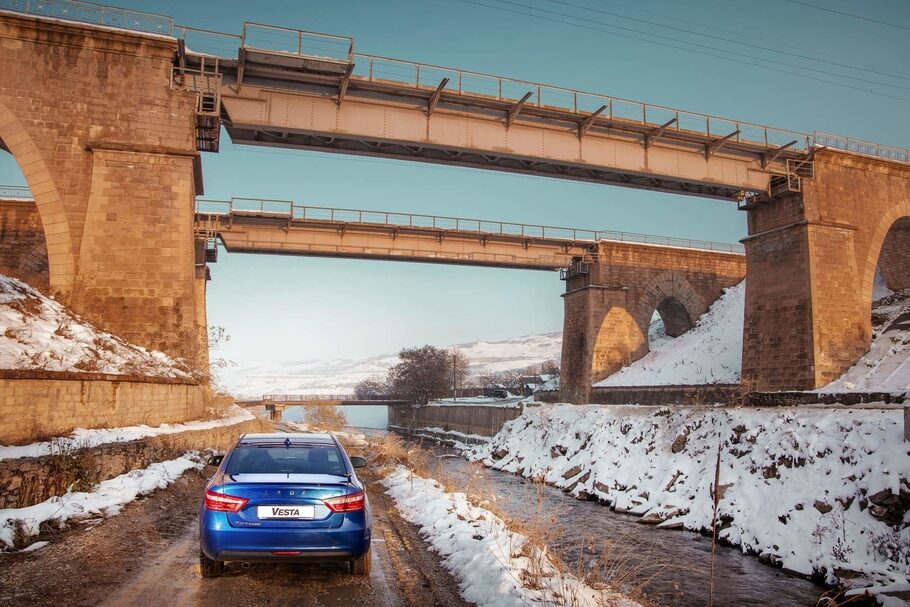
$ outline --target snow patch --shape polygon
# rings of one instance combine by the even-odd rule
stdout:
[[[421,527],[421,534],[442,558],[442,564],[458,579],[463,599],[482,607],[520,607],[565,604],[583,606],[610,605],[618,607],[640,607],[637,603],[607,589],[596,589],[571,576],[560,574],[544,554],[537,553],[542,573],[534,588],[522,583],[536,567],[527,553],[535,554],[533,550],[523,550],[528,538],[508,529],[507,525],[490,511],[471,504],[464,493],[449,493],[434,480],[414,475],[405,467],[399,466],[382,481],[405,519]]]
[[[910,583],[910,514],[904,511],[910,491],[910,449],[904,441],[901,409],[786,408],[775,409],[693,408],[555,405],[528,408],[487,443],[470,448],[468,457],[498,469],[519,474],[607,502],[618,509],[661,521],[662,526],[680,526],[693,530],[710,530],[712,518],[712,490],[717,454],[721,451],[719,516],[723,522],[719,537],[801,574],[819,573],[830,583]]]
[[[155,463],[144,469],[138,469],[100,483],[90,492],[71,492],[61,496],[55,496],[41,503],[19,509],[0,509],[0,541],[7,549],[13,547],[17,531],[27,537],[38,536],[42,523],[52,521],[62,527],[69,519],[81,519],[98,516],[109,517],[118,514],[123,507],[137,497],[166,487],[186,471],[192,469],[201,469],[204,464],[195,454],[187,454],[181,458]]]
[[[68,372],[84,372],[117,375],[148,376],[190,379],[191,375],[186,365],[161,352],[147,350],[97,328],[23,282],[0,274],[0,368]]]
[[[75,449],[82,449],[104,444],[126,442],[142,438],[189,431],[204,430],[224,426],[228,426],[255,419],[255,415],[250,411],[234,405],[225,411],[225,416],[217,419],[177,424],[165,424],[155,427],[143,425],[104,429],[91,429],[77,428],[69,436],[20,446],[0,446],[0,460],[27,457],[35,457],[47,455],[57,452],[69,452]]]
[[[694,385],[740,382],[745,286],[744,281],[726,291],[698,320],[693,328],[675,339],[667,336],[653,319],[649,331],[653,344],[650,352],[642,358],[599,382],[596,386]]]
[[[869,349],[843,376],[819,390],[821,392],[910,392],[910,289],[884,296],[873,304],[873,339]]]

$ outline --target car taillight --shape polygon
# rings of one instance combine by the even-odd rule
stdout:
[[[205,506],[208,510],[233,513],[239,512],[248,501],[247,499],[228,495],[211,491],[206,491],[205,496]]]
[[[365,496],[363,492],[359,491],[355,493],[329,498],[322,500],[331,511],[336,513],[341,512],[350,512],[363,510],[365,506]]]

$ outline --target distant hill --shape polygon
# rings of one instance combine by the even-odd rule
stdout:
[[[384,376],[389,368],[397,362],[397,355],[391,354],[363,359],[314,359],[277,363],[266,362],[239,366],[221,371],[220,376],[222,386],[238,398],[257,397],[267,394],[314,394],[351,393],[356,384],[369,377],[377,375]],[[559,360],[561,353],[561,332],[528,335],[497,342],[483,341],[452,346],[462,351],[470,362],[470,373],[476,375],[521,369],[550,360]]]

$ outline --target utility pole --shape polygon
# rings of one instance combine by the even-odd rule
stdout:
[[[456,383],[457,379],[457,351],[453,351],[452,355],[453,361],[453,372],[452,376],[453,384],[453,400],[457,401],[457,387]]]

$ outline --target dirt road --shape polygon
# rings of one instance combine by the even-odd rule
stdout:
[[[91,528],[66,531],[52,538],[52,544],[35,552],[0,557],[0,605],[213,606],[231,605],[396,607],[406,605],[459,607],[467,604],[460,598],[457,585],[418,536],[415,528],[400,517],[374,477],[365,474],[374,517],[373,566],[370,578],[358,578],[347,572],[347,565],[253,565],[246,569],[233,564],[221,579],[201,579],[198,562],[197,506],[209,468],[201,474],[189,472],[170,487],[129,505],[122,513]]]

